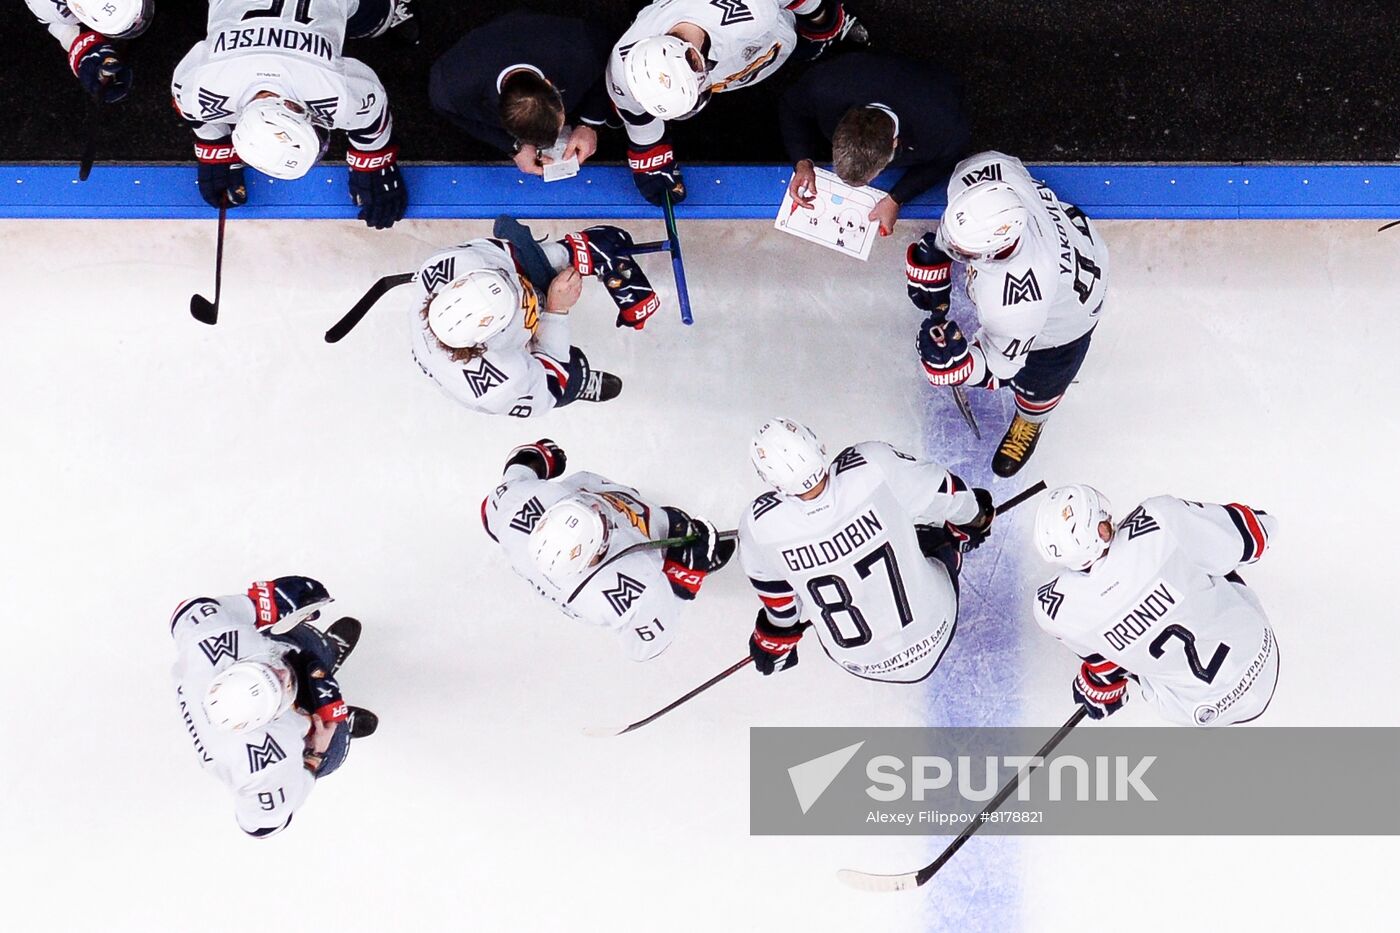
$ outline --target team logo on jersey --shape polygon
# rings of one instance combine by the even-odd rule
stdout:
[[[638,598],[645,592],[645,585],[634,579],[622,573],[617,573],[617,587],[603,590],[603,595],[611,607],[618,616],[624,615]]]
[[[851,469],[865,465],[868,461],[853,447],[848,447],[837,455],[833,463],[834,472],[839,475]]]
[[[1210,725],[1220,714],[1214,706],[1203,706],[1197,707],[1194,715],[1195,721],[1200,725]]]
[[[206,89],[201,88],[198,93],[198,102],[203,120],[207,122],[231,117],[235,114],[228,107],[229,99],[228,95],[218,95]]]
[[[781,500],[775,492],[766,492],[757,497],[753,503],[752,512],[753,517],[756,521],[768,512],[779,505]]]
[[[491,364],[483,357],[479,357],[474,368],[469,366],[463,370],[463,375],[475,397],[479,398],[492,389],[503,384],[506,380],[505,374]]]
[[[1056,580],[1052,580],[1037,589],[1037,599],[1043,611],[1054,621],[1064,598],[1055,588]]]
[[[422,271],[420,281],[426,291],[431,292],[452,281],[455,277],[455,258],[449,256]]]
[[[1002,181],[1002,167],[1000,163],[991,163],[961,177],[960,182],[968,187],[985,181]]]
[[[728,26],[734,24],[753,20],[754,16],[742,0],[710,0],[710,5],[721,11],[721,26]]]
[[[1042,297],[1042,293],[1033,269],[1027,269],[1024,276],[1018,277],[1008,272],[1005,279],[1003,294],[1003,306],[1010,306],[1027,301],[1039,301]]]
[[[1142,506],[1137,506],[1120,524],[1119,528],[1127,533],[1129,540],[1159,530],[1159,526],[1153,518],[1147,514]]]
[[[246,744],[250,773],[255,773],[281,761],[287,756],[269,733],[261,745]]]
[[[313,115],[313,122],[319,125],[331,126],[334,121],[334,114],[339,101],[336,97],[325,98],[305,101],[306,108]]]
[[[525,534],[531,533],[542,516],[545,510],[537,497],[532,497],[515,513],[509,524],[510,528]]]
[[[216,666],[223,657],[227,657],[232,660],[237,660],[239,642],[237,630],[228,630],[199,642],[199,647],[212,666]]]

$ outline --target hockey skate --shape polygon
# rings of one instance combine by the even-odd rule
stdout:
[[[353,706],[348,707],[349,715],[349,734],[352,739],[360,739],[373,735],[377,729],[379,721],[377,715],[366,709]]]
[[[1025,420],[1018,411],[1008,428],[992,461],[993,472],[999,477],[1009,477],[1014,475],[1021,469],[1032,454],[1038,441],[1044,423],[1035,423]]]
[[[578,400],[592,402],[605,402],[615,398],[619,395],[622,389],[622,380],[616,375],[601,371],[591,370],[586,377],[584,386],[577,396]]]

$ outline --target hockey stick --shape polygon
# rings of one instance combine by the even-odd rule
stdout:
[[[1388,223],[1380,227],[1377,232],[1383,232],[1388,229],[1395,227],[1400,224],[1400,220],[1396,220]]]
[[[399,273],[382,277],[370,287],[367,291],[343,317],[325,333],[324,338],[327,343],[336,343],[345,337],[367,314],[372,307],[390,290],[410,282],[415,278],[416,273]]]
[[[668,243],[668,249],[671,255],[680,308],[682,323],[688,326],[693,324],[693,320],[681,250],[680,240],[677,230],[673,205],[669,190],[665,193],[664,214]]]
[[[190,302],[190,312],[197,321],[211,326],[217,323],[221,293],[222,275],[228,196],[223,194],[219,208],[216,253],[215,287],[215,296],[212,303],[199,294],[192,295]]]
[[[98,93],[92,96],[92,106],[89,111],[87,126],[88,136],[80,158],[78,180],[83,183],[89,178],[94,164],[98,138],[100,130],[100,121],[102,109],[101,95],[111,81],[112,75],[104,73],[99,80],[99,88]]]
[[[994,508],[994,514],[999,516],[1046,489],[1046,484],[1042,479]]]
[[[964,419],[973,432],[977,440],[982,440],[980,429],[970,406],[965,387],[960,385],[949,386],[956,404]]]
[[[914,872],[892,875],[875,874],[849,869],[838,870],[837,877],[844,883],[860,890],[875,892],[886,892],[908,890],[924,885],[941,869],[966,842],[1009,797],[1016,789],[1023,777],[1028,776],[1039,764],[1031,764],[1019,770],[978,815],[962,829],[958,835],[933,862]],[[1087,715],[1087,707],[1079,706],[1075,711],[1034,756],[1042,762]]]
[[[639,542],[624,549],[604,562],[577,585],[564,604],[569,605],[594,577],[614,562],[632,553],[640,551],[660,550],[689,543],[694,540],[695,536],[687,535]],[[738,536],[738,530],[720,531],[717,535],[717,542],[736,540]]]

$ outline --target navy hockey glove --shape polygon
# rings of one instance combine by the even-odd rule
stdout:
[[[247,195],[243,166],[233,145],[231,137],[224,137],[215,141],[195,140],[195,154],[198,160],[198,185],[201,196],[211,207],[220,208],[225,197],[230,208],[246,203]]]
[[[644,272],[627,251],[635,244],[629,232],[615,226],[599,225],[565,237],[565,242],[570,250],[573,268],[583,276],[597,275],[619,309],[616,325],[640,330],[660,306],[660,301]]]
[[[990,491],[982,488],[974,488],[972,491],[979,507],[978,515],[970,522],[962,525],[949,524],[948,528],[953,536],[959,543],[961,552],[966,553],[976,549],[988,538],[995,514],[995,508]]]
[[[805,630],[801,627],[777,627],[768,620],[765,610],[760,609],[756,618],[755,629],[749,641],[749,651],[756,669],[765,676],[794,667],[798,664],[797,644]]]
[[[810,62],[825,54],[831,47],[847,39],[853,44],[863,46],[869,44],[869,34],[853,15],[849,15],[839,0],[821,0],[816,10],[806,15],[798,13],[796,19],[796,30],[799,40],[797,55],[799,61]],[[797,4],[788,3],[789,9]]]
[[[653,205],[664,206],[666,192],[670,191],[672,204],[681,203],[685,198],[686,192],[680,167],[676,162],[672,146],[664,141],[643,150],[628,148],[628,163],[633,173],[634,182],[642,196]]]
[[[976,367],[975,362],[966,339],[956,322],[935,315],[925,320],[920,330],[917,344],[926,377],[930,384],[937,386],[952,386],[961,385],[969,381]]]
[[[405,216],[408,204],[407,188],[396,161],[398,150],[397,146],[389,146],[382,150],[366,152],[352,148],[347,151],[347,162],[349,166],[349,187],[353,202],[362,208],[358,217],[373,229],[387,229]]]
[[[1088,717],[1098,720],[1114,713],[1126,703],[1128,682],[1123,668],[1097,655],[1091,655],[1082,665],[1072,684],[1073,699],[1087,710]]]
[[[122,61],[116,49],[105,36],[94,32],[83,32],[69,49],[69,66],[88,94],[103,103],[115,103],[127,97],[132,88],[134,74],[131,67]]]
[[[929,233],[909,247],[906,256],[907,292],[911,301],[922,310],[931,313],[939,321],[946,315],[950,300],[952,261],[946,254],[935,245],[935,234]]]
[[[543,438],[531,444],[518,446],[511,453],[505,465],[505,469],[518,464],[526,466],[535,472],[538,478],[546,480],[557,478],[565,471],[567,460],[564,450],[550,439]]]
[[[679,509],[667,506],[665,510],[670,520],[670,537],[691,537],[691,541],[669,547],[664,553],[663,572],[676,595],[682,600],[694,599],[707,575],[722,568],[734,554],[734,542],[720,540],[714,525],[707,520],[691,518]]]
[[[256,624],[260,628],[270,626],[300,610],[328,601],[330,597],[326,589],[320,582],[308,577],[294,576],[278,577],[271,581],[260,581],[252,583],[247,594],[254,603],[257,610]]]

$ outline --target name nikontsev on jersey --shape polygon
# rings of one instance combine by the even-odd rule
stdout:
[[[223,52],[257,48],[269,48],[305,53],[332,63],[335,57],[335,49],[330,40],[321,35],[293,28],[261,27],[251,27],[226,30],[220,33],[214,41],[212,52],[216,54]]]
[[[854,549],[872,540],[884,529],[873,508],[858,517],[831,537],[817,542],[783,550],[782,556],[789,569],[793,571],[806,570],[832,563],[852,553]]]

